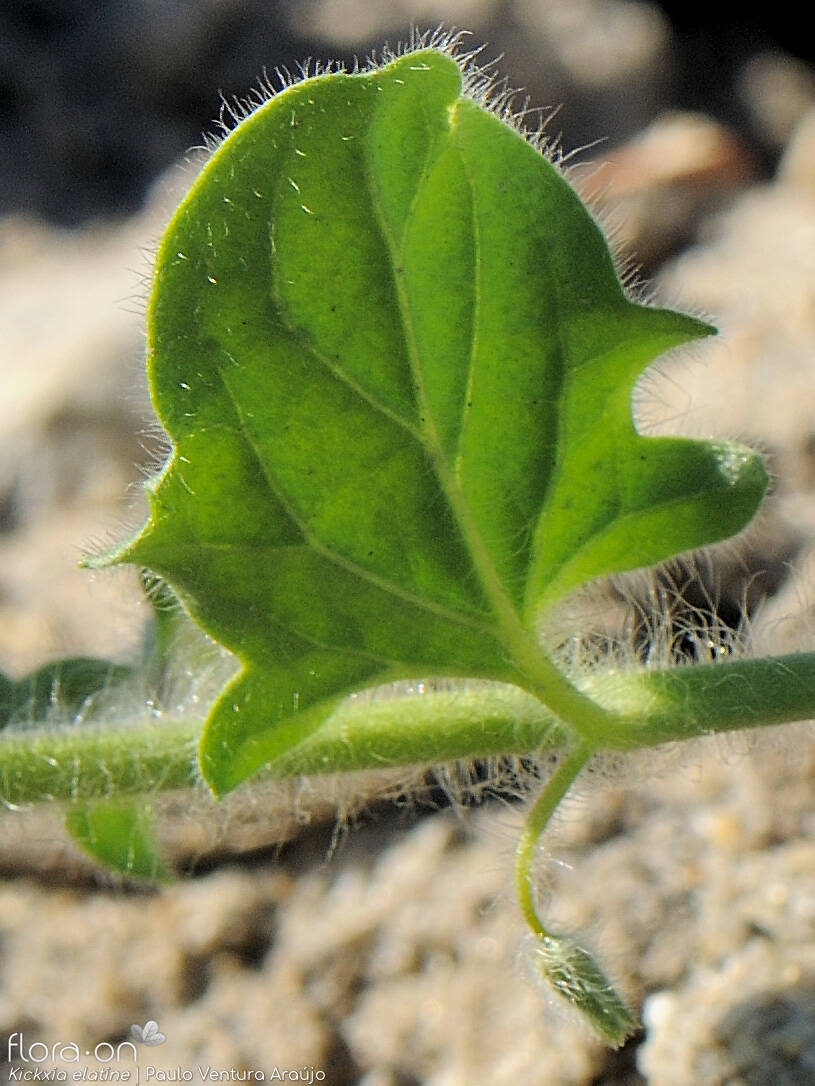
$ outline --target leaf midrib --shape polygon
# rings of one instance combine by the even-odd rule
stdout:
[[[410,367],[419,402],[419,415],[424,427],[424,445],[434,467],[441,487],[472,561],[474,571],[489,602],[505,642],[514,646],[528,643],[528,634],[503,584],[453,469],[447,461],[427,394],[415,329],[406,287],[403,261],[400,247],[405,241],[395,237],[385,214],[383,200],[371,161],[369,146],[366,141],[362,156],[363,172],[375,220],[389,256]],[[413,209],[429,177],[436,154],[439,137],[430,137],[424,165],[410,205]],[[452,128],[455,107],[449,111],[448,134]]]
[[[290,502],[283,488],[279,486],[260,454],[247,428],[241,403],[232,391],[225,373],[219,367],[218,372],[223,386],[241,422],[240,435],[250,449],[269,488],[303,536],[303,543],[295,544],[258,546],[197,540],[196,547],[218,550],[240,549],[273,551],[306,547],[340,568],[379,589],[410,605],[453,623],[476,630],[490,637],[496,636],[494,630],[463,612],[449,609],[427,597],[416,597],[399,586],[361,566],[322,543],[311,531]]]

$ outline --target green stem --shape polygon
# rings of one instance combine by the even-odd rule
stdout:
[[[545,786],[533,806],[527,818],[516,851],[515,874],[516,891],[520,907],[525,919],[535,935],[546,937],[550,934],[540,919],[535,906],[531,875],[531,869],[537,844],[543,832],[557,807],[594,752],[588,744],[581,742],[561,761],[552,777]]]
[[[669,669],[595,674],[583,687],[584,692],[613,712],[625,714],[630,720],[618,730],[611,729],[597,746],[601,749],[628,750],[658,746],[663,743],[683,741],[706,735],[815,719],[815,653],[800,653],[786,656],[736,660],[707,665],[686,665]]]
[[[149,721],[127,727],[105,728],[103,723],[60,729],[29,729],[0,735],[0,802],[11,807],[47,800],[86,800],[106,796],[149,793],[192,787],[199,778],[197,770],[197,742],[203,722]]]
[[[519,685],[542,703],[559,719],[566,723],[583,739],[597,747],[603,746],[608,735],[630,731],[637,721],[626,716],[626,706],[611,710],[575,686],[528,634],[521,628],[509,638],[519,673]]]
[[[346,700],[317,732],[275,762],[268,774],[280,778],[441,763],[463,758],[483,758],[511,753],[562,747],[567,734],[541,703],[515,687],[486,683],[412,694],[383,693],[379,701],[360,696]],[[103,722],[61,729],[30,729],[0,733],[0,801],[11,807],[51,799],[68,800],[186,788],[199,782],[196,747],[204,721],[159,719],[111,728]]]
[[[533,961],[540,975],[555,992],[581,1013],[606,1042],[616,1048],[637,1028],[637,1022],[594,957],[574,937],[553,932],[541,920],[536,907],[532,881],[532,865],[539,840],[560,803],[593,754],[595,749],[587,742],[581,741],[563,759],[535,802],[528,816],[516,850],[515,883],[520,909],[535,938]]]
[[[463,683],[441,690],[347,700],[315,733],[269,768],[272,775],[282,777],[439,763],[459,759],[525,754],[566,746],[573,736],[541,702],[519,688],[493,683]],[[588,743],[597,750],[634,749],[716,733],[815,718],[815,653],[763,659],[732,661],[660,671],[594,674],[580,689],[609,714],[609,731],[597,742]],[[194,750],[204,721],[159,719],[113,728],[102,722],[58,730],[34,728],[0,734],[0,800],[12,806],[54,798],[64,800],[190,787],[199,781]]]

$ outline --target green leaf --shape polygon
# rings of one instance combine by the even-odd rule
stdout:
[[[88,711],[99,697],[115,685],[131,677],[133,669],[100,659],[85,657],[73,657],[47,664],[15,682],[0,673],[0,728],[12,723],[16,725],[41,724],[55,711],[64,719],[78,716]]]
[[[184,676],[194,681],[212,672],[215,662],[224,658],[222,651],[189,616],[168,583],[144,572],[142,582],[152,613],[145,632],[141,673],[150,698],[167,710],[177,702],[179,680]],[[225,671],[220,669],[224,682],[226,677]]]
[[[462,74],[452,57],[430,48],[362,74],[326,74],[287,89],[243,121],[213,156],[170,224],[159,252],[149,318],[149,374],[156,411],[174,441],[174,456],[159,480],[150,486],[151,520],[134,542],[100,559],[141,563],[166,578],[204,630],[239,656],[243,668],[215,703],[201,743],[202,769],[212,788],[221,793],[314,732],[345,692],[400,676],[475,675],[522,684],[541,655],[535,632],[542,611],[585,580],[651,563],[730,535],[750,520],[767,484],[761,460],[736,445],[637,435],[631,418],[631,389],[640,372],[662,351],[713,331],[699,321],[627,299],[600,229],[555,167],[510,127],[462,93]]]
[[[170,878],[170,873],[159,853],[155,838],[151,815],[140,800],[103,799],[76,803],[66,813],[66,827],[77,843],[93,858],[104,866],[128,877],[153,881],[164,881]]]

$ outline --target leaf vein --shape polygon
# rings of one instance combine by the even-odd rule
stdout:
[[[273,294],[283,327],[309,355],[316,362],[327,370],[374,410],[396,424],[424,448],[426,444],[424,437],[419,429],[393,409],[382,402],[346,371],[338,361],[333,360],[319,348],[302,328],[295,323],[288,305],[280,295],[277,287],[273,285]],[[273,275],[273,284],[277,282],[278,277]]]
[[[526,646],[529,636],[501,580],[492,557],[452,467],[447,461],[427,394],[425,381],[407,294],[404,269],[398,241],[386,218],[382,197],[372,169],[368,151],[363,153],[364,174],[374,218],[390,256],[410,367],[418,398],[419,412],[427,437],[427,450],[441,488],[470,555],[473,568],[505,638],[510,644]],[[420,189],[427,183],[433,158],[432,145],[416,190]]]
[[[436,616],[494,637],[494,631],[486,624],[461,612],[452,610],[431,599],[415,596],[398,585],[362,566],[323,543],[310,529],[266,464],[263,457],[251,438],[251,434],[246,426],[239,400],[233,393],[224,371],[218,370],[224,387],[241,420],[244,437],[252,451],[269,488],[304,537],[305,544],[322,557],[361,580],[407,603]]]

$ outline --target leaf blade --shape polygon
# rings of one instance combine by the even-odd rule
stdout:
[[[151,882],[165,882],[171,880],[172,874],[161,855],[156,839],[151,811],[145,809],[140,801],[109,798],[75,802],[66,813],[66,828],[77,844],[96,861],[126,877]]]
[[[175,445],[174,457],[151,491],[151,521],[138,537],[111,557],[145,564],[168,580],[205,630],[239,656],[244,668],[217,701],[201,743],[206,780],[220,792],[314,730],[343,692],[400,676],[473,675],[521,684],[539,613],[577,585],[598,576],[650,563],[732,533],[749,520],[767,481],[759,460],[736,446],[640,436],[631,418],[630,393],[639,374],[662,350],[712,331],[691,318],[638,305],[626,298],[600,230],[556,169],[512,130],[465,96],[457,63],[441,52],[425,49],[367,74],[322,76],[286,90],[242,123],[212,158],[168,229],[159,255],[150,312],[149,367],[154,404]]]

